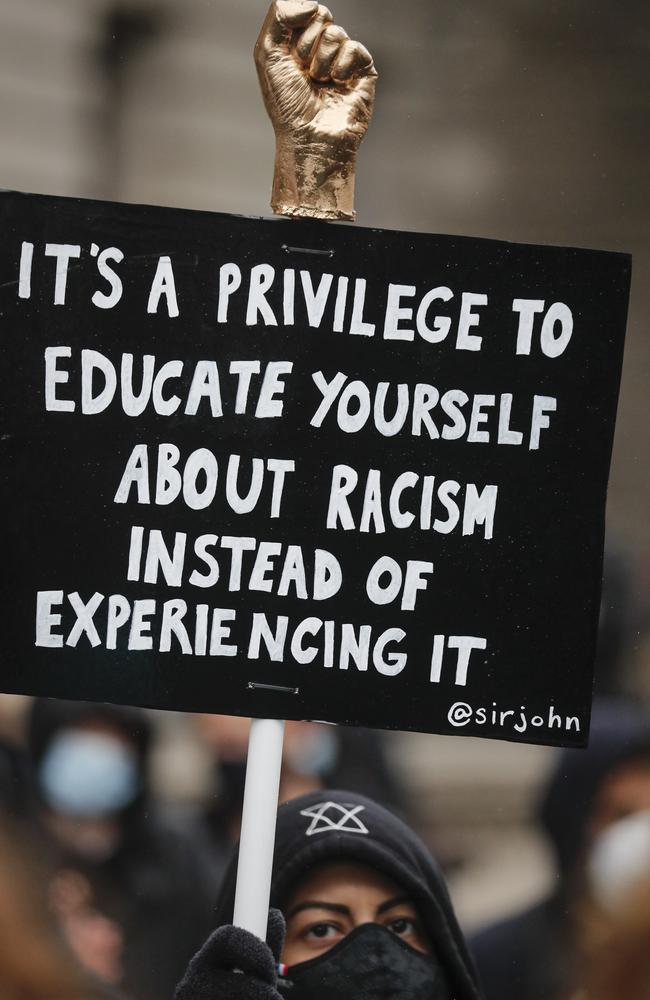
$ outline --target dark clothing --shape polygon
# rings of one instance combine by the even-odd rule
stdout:
[[[22,750],[0,739],[0,814],[4,820],[8,819],[13,822],[29,821],[33,819],[36,802],[28,760]]]
[[[278,977],[277,966],[284,938],[285,925],[281,912],[271,909],[268,930],[268,945],[246,930],[230,925],[221,926],[211,934],[208,940],[192,960],[174,995],[174,1000],[283,1000],[278,988]]]
[[[474,935],[469,942],[479,973],[486,1000],[553,1000],[563,995],[563,990],[569,977],[567,966],[569,961],[567,936],[563,931],[564,919],[557,901],[549,899],[523,912],[490,926]]]
[[[403,815],[406,807],[402,790],[392,765],[390,755],[392,733],[355,727],[337,726],[334,730],[338,743],[338,752],[332,766],[322,774],[324,787],[341,788],[381,801],[388,809]]]
[[[442,875],[423,843],[400,819],[373,801],[355,793],[325,790],[303,796],[279,807],[270,905],[281,910],[290,892],[300,879],[322,862],[349,861],[369,866],[398,884],[413,901],[430,940],[433,953],[441,964],[450,983],[455,1000],[481,1000],[475,972],[455,916]],[[236,873],[236,857],[226,873],[217,908],[217,925],[231,923],[233,911]]]
[[[633,639],[641,625],[641,610],[635,597],[635,569],[633,557],[624,548],[608,543],[604,555],[603,576],[595,667],[595,694],[600,697],[618,697],[624,695],[626,687],[625,664]]]

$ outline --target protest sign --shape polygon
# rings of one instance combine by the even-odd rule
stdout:
[[[2,437],[2,690],[173,709],[332,722],[580,746],[587,737],[600,590],[605,500],[623,348],[631,260],[622,254],[451,237],[6,193],[0,195],[0,269]]]

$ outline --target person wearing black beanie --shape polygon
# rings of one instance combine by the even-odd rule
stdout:
[[[190,964],[174,996],[177,1000],[390,1000],[482,1000],[477,978],[440,871],[423,843],[400,819],[375,802],[358,794],[332,790],[313,792],[282,805],[278,813],[267,945],[245,930],[231,926],[236,878],[236,856],[226,872],[217,908],[217,928]]]

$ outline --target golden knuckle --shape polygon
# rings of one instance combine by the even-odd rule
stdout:
[[[323,38],[331,42],[340,42],[345,41],[348,37],[347,32],[341,27],[337,25],[329,25],[323,33]]]

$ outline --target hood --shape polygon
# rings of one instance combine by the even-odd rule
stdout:
[[[281,806],[278,813],[270,906],[281,909],[293,886],[314,866],[329,861],[351,860],[369,866],[393,880],[411,895],[436,951],[440,956],[455,992],[455,1000],[480,1000],[480,993],[472,963],[454,913],[442,875],[424,844],[407,825],[386,809],[362,795],[343,791],[322,790],[299,797]],[[236,855],[226,873],[217,908],[217,924],[226,924],[232,921],[236,872]]]
[[[34,700],[28,722],[27,743],[30,756],[34,765],[38,766],[55,735],[63,729],[94,721],[106,723],[122,731],[134,748],[140,761],[141,768],[145,767],[151,739],[151,728],[145,713],[140,709],[103,703],[38,698]]]
[[[594,702],[588,748],[582,749],[566,749],[560,752],[542,795],[539,811],[540,824],[547,834],[555,851],[558,867],[566,878],[579,862],[587,847],[586,834],[596,797],[606,778],[619,767],[634,760],[650,761],[650,715],[639,706],[621,699],[601,699]]]

